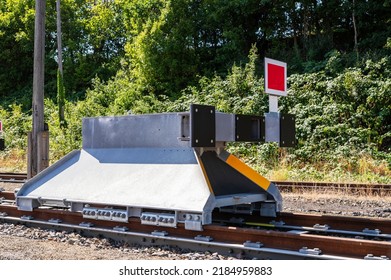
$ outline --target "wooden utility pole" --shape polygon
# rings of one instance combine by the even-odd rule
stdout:
[[[33,114],[32,119],[32,131],[30,136],[29,134],[28,153],[28,177],[31,178],[48,166],[48,131],[45,131],[44,116],[44,70],[45,48],[45,20],[46,0],[35,0],[35,24],[34,47],[34,58],[33,81],[33,91],[32,110]]]
[[[61,74],[61,75],[63,74],[62,57],[62,39],[61,20],[61,2],[62,1],[58,0],[56,2],[57,21],[57,39],[58,57],[58,67]]]
[[[358,40],[358,33],[356,19],[355,7],[356,5],[355,0],[353,0],[352,7],[352,17],[354,32],[354,49],[356,53],[356,61],[358,64],[359,57]]]
[[[65,96],[63,78],[63,74],[62,51],[62,41],[61,18],[61,0],[56,0],[57,23],[57,47],[58,55],[57,60],[58,58],[58,69],[57,86],[58,96],[59,116],[60,126],[63,127],[65,126],[64,105],[65,107]]]

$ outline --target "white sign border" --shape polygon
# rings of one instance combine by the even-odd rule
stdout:
[[[268,94],[280,96],[287,96],[287,63],[264,57],[265,80],[265,92]],[[270,89],[268,86],[268,74],[267,65],[270,64],[277,65],[283,67],[284,67],[285,77],[285,82],[284,80],[285,86],[284,84],[285,90],[285,91],[276,90],[274,89]]]

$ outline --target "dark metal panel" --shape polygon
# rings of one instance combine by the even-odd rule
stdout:
[[[190,107],[190,135],[191,147],[215,147],[216,137],[216,131],[215,108],[212,106],[192,104]]]
[[[236,141],[255,142],[262,142],[265,140],[264,135],[265,135],[264,130],[264,118],[260,116],[246,115],[241,115],[237,114],[235,117],[235,135]],[[262,132],[263,129],[263,134]]]
[[[293,147],[296,145],[295,130],[295,115],[291,114],[281,114],[280,121],[280,147]]]
[[[5,149],[5,143],[4,139],[0,139],[0,151],[6,150]]]
[[[202,162],[214,193],[216,196],[229,195],[241,193],[264,193],[265,191],[260,187],[249,179],[230,166],[222,160],[218,158],[217,154],[214,152],[204,152],[201,157]]]
[[[261,142],[265,142],[266,137],[265,126],[266,128],[265,120],[265,116],[261,116],[260,119],[260,140]]]

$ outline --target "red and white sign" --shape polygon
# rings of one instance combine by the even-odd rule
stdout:
[[[0,132],[2,132],[2,121],[0,121]]]
[[[265,58],[265,92],[272,95],[287,96],[287,63],[267,58]]]

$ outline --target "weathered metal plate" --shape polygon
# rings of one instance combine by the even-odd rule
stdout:
[[[129,148],[146,147],[150,148],[163,147],[189,147],[189,142],[178,140],[182,135],[181,127],[182,125],[182,116],[177,113],[168,113],[166,114],[134,115],[111,117],[87,118],[83,119],[83,149],[104,148]]]

